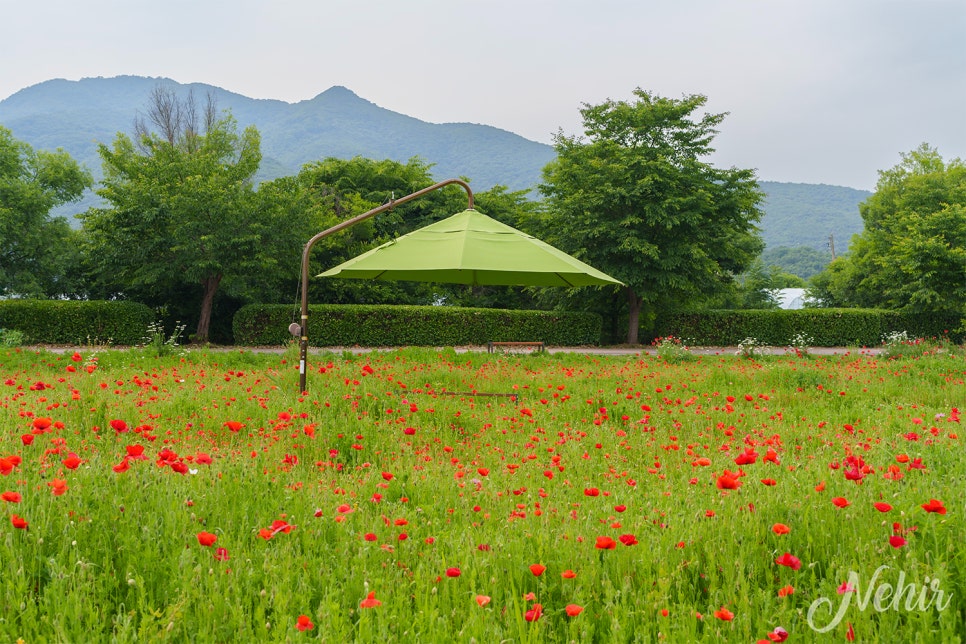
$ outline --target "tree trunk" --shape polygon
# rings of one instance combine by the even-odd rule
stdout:
[[[200,343],[204,343],[208,341],[213,304],[214,297],[217,291],[223,274],[219,274],[208,277],[201,282],[204,289],[198,325],[194,340]]]
[[[627,344],[634,345],[638,344],[640,316],[643,302],[643,298],[637,296],[631,288],[625,286],[625,292],[627,297],[629,312],[628,328],[626,342]]]

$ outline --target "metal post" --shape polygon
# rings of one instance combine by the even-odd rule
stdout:
[[[308,284],[309,256],[312,248],[320,239],[354,225],[383,212],[390,210],[395,206],[423,196],[440,188],[453,184],[460,185],[467,192],[468,200],[467,209],[474,209],[473,193],[467,183],[459,179],[448,179],[411,194],[398,199],[391,199],[388,203],[351,218],[313,236],[306,244],[303,251],[301,263],[301,316],[299,325],[300,349],[299,369],[300,373],[299,385],[301,393],[307,392],[307,367],[308,345],[307,327],[308,313]]]

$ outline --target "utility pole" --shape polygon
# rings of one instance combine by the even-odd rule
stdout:
[[[834,243],[834,238],[832,234],[830,234],[829,237],[829,246],[831,253],[831,254],[833,261],[836,257]]]

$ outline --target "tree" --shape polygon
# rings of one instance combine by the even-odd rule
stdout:
[[[34,151],[28,144],[16,140],[8,129],[0,127],[0,295],[30,297],[60,297],[73,295],[81,288],[77,268],[78,259],[76,235],[64,217],[49,217],[50,210],[56,206],[76,201],[92,183],[91,175],[62,150],[54,152]]]
[[[625,283],[623,298],[628,315],[627,343],[636,344],[641,318],[653,316],[657,307],[676,307],[717,290],[734,280],[764,248],[754,224],[762,216],[757,204],[763,199],[752,170],[715,168],[701,158],[712,152],[711,143],[725,114],[706,114],[697,119],[691,116],[705,105],[705,96],[691,95],[678,100],[663,98],[637,88],[635,102],[611,101],[581,109],[586,139],[559,134],[554,138],[558,157],[545,168],[541,190],[548,198],[548,216],[543,225],[548,241]]]
[[[274,263],[272,221],[256,203],[252,179],[260,164],[260,136],[253,126],[238,135],[236,122],[229,114],[216,119],[212,100],[208,102],[203,119],[196,117],[193,99],[181,103],[167,91],[159,90],[153,95],[148,117],[161,134],[152,133],[144,122],[138,122],[136,141],[119,132],[112,147],[99,145],[105,174],[99,194],[111,207],[91,210],[82,217],[93,269],[102,291],[133,297],[154,305],[167,305],[189,297],[198,307],[195,341],[208,341],[215,296],[221,286],[237,291],[260,279],[266,265]]]
[[[864,225],[863,232],[853,238],[848,255],[833,262],[824,273],[813,278],[813,296],[834,304],[894,309],[908,313],[950,315],[966,315],[966,165],[958,158],[946,163],[935,149],[923,144],[914,151],[901,155],[901,162],[892,169],[880,171],[875,193],[859,206]]]

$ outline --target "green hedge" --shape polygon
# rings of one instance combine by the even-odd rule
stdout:
[[[424,306],[354,305],[314,305],[309,307],[308,336],[312,346],[444,346],[481,345],[491,341],[541,341],[548,345],[561,346],[597,345],[600,341],[602,320],[599,315],[590,313],[556,312]],[[293,340],[287,328],[299,316],[289,305],[247,305],[237,312],[232,323],[236,345],[283,345]]]
[[[879,346],[885,334],[896,331],[906,331],[909,336],[929,338],[945,336],[957,343],[963,342],[962,319],[903,314],[893,311],[865,309],[816,309],[789,310],[719,310],[674,314],[658,319],[653,332],[654,337],[673,335],[693,345],[718,346],[734,346],[751,336],[764,344],[775,346],[787,346],[795,335],[801,333],[811,337],[813,346]]]
[[[155,320],[154,312],[146,305],[125,301],[29,300],[12,299],[0,301],[0,328],[19,330],[24,334],[24,342],[30,344],[59,344],[76,345],[99,344],[134,345],[142,342],[149,324]]]

